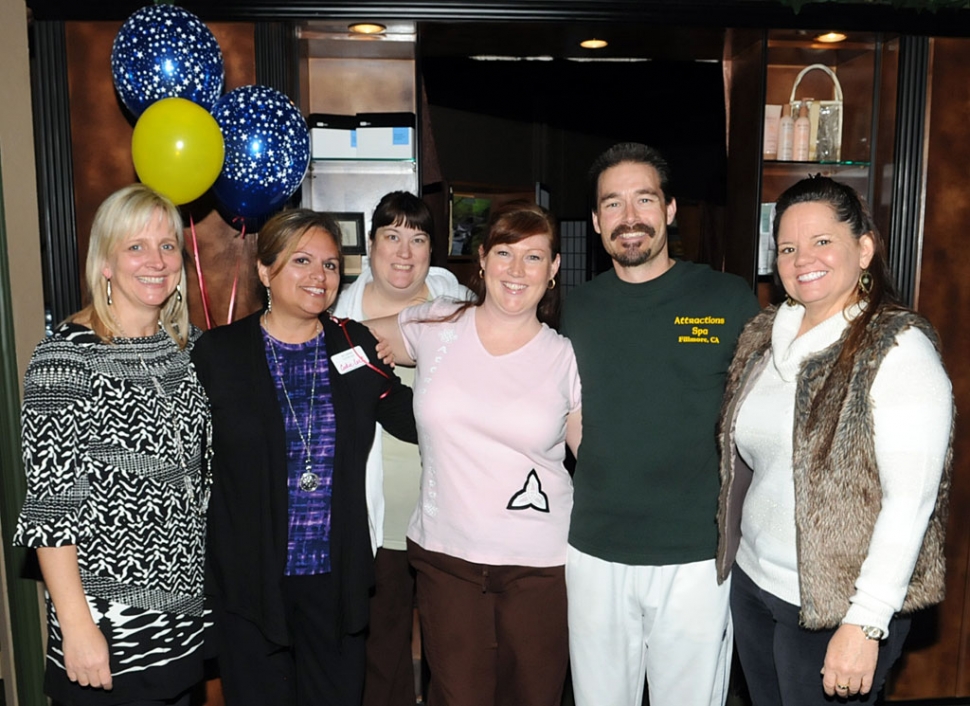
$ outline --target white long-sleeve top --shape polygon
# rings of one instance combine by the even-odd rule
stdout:
[[[887,629],[891,617],[901,608],[929,519],[934,508],[948,444],[952,413],[951,384],[929,339],[919,329],[908,329],[898,336],[896,345],[885,357],[871,387],[876,457],[882,492],[882,504],[865,559],[844,622]],[[742,535],[736,562],[759,587],[796,606],[800,605],[792,464],[792,434],[797,376],[804,359],[836,342],[849,322],[841,311],[798,337],[805,308],[780,306],[772,330],[771,361],[754,383],[739,412],[736,428],[738,453],[755,472],[742,509]],[[855,316],[859,310],[851,308],[846,315]]]

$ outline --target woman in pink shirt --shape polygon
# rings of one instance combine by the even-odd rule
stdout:
[[[571,343],[553,330],[561,303],[555,279],[560,264],[558,232],[552,215],[534,204],[515,202],[496,211],[479,254],[481,268],[469,285],[476,295],[472,302],[435,301],[402,311],[395,327],[386,319],[377,328],[390,341],[397,362],[416,362],[415,407],[423,469],[420,498],[408,530],[408,555],[417,573],[417,589],[423,644],[431,672],[429,704],[559,706],[568,662],[564,568],[569,517],[572,505],[572,481],[563,464],[567,442],[575,453],[581,437],[580,384]]]

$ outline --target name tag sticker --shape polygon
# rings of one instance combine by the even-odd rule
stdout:
[[[342,375],[366,365],[369,362],[363,349],[359,346],[355,346],[353,349],[347,350],[337,354],[332,357],[332,361],[338,372]]]

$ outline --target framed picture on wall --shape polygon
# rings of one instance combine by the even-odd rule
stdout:
[[[448,256],[471,256],[476,252],[484,237],[488,224],[492,202],[492,195],[483,195],[454,192],[451,203],[451,227],[448,252]]]
[[[362,255],[366,253],[366,242],[364,213],[359,212],[332,212],[328,214],[335,219],[341,231],[341,249],[346,256],[355,254]]]
[[[518,188],[502,185],[463,183],[451,183],[448,189],[448,229],[447,256],[452,262],[457,260],[477,262],[478,249],[487,234],[490,218],[493,211],[509,201],[518,200],[534,202],[539,192],[539,186]]]

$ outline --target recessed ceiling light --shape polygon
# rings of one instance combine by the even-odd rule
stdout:
[[[643,63],[653,61],[649,58],[637,57],[569,57],[565,60],[580,63]]]
[[[848,38],[846,34],[838,32],[828,32],[816,36],[814,40],[824,43],[835,43],[844,41]]]
[[[384,33],[386,30],[386,26],[378,23],[357,23],[349,25],[349,30],[354,33],[371,35]]]
[[[527,61],[550,62],[554,60],[552,56],[544,55],[519,57],[521,56],[495,55],[470,55],[469,59],[477,61],[489,61],[510,62]]]
[[[600,49],[606,47],[608,43],[605,40],[592,38],[594,39],[588,39],[580,42],[580,46],[587,49]]]

